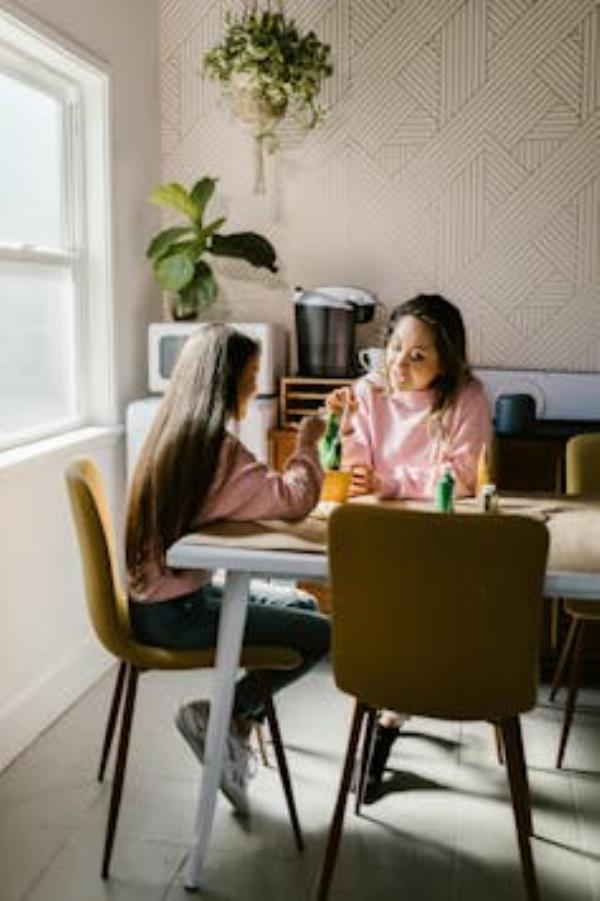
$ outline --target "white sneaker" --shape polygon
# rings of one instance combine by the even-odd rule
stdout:
[[[194,753],[200,763],[204,763],[204,758],[206,735],[210,706],[208,700],[200,700],[183,705],[178,711],[175,718],[175,725]]]
[[[250,806],[248,796],[248,780],[256,775],[257,766],[256,755],[247,742],[240,736],[232,721],[230,725],[227,741],[227,754],[223,766],[220,787],[223,792],[239,815],[247,817],[250,813]]]

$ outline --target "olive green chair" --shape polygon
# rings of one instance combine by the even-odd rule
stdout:
[[[333,512],[328,532],[333,614],[333,670],[338,687],[356,699],[341,780],[316,898],[323,901],[328,897],[343,826],[343,820],[362,724],[374,710],[387,707],[414,715],[455,720],[482,720],[497,723],[502,735],[525,885],[529,901],[539,898],[531,846],[532,818],[519,715],[536,705],[543,586],[549,535],[542,523],[522,517],[503,515],[452,515],[392,509],[383,505],[346,505]]]
[[[556,763],[557,769],[562,767],[568,739],[575,711],[576,699],[582,676],[585,643],[593,626],[600,624],[600,604],[594,601],[570,600],[566,599],[563,607],[570,619],[569,629],[552,682],[550,700],[554,701],[560,689],[565,669],[570,660],[569,683],[562,728],[560,737]],[[577,435],[568,441],[566,449],[566,488],[568,494],[586,495],[600,500],[600,433]]]
[[[139,675],[150,670],[184,670],[214,667],[215,650],[184,651],[144,645],[136,641],[131,634],[128,610],[128,599],[120,581],[115,551],[114,534],[105,492],[99,471],[89,458],[77,458],[66,469],[66,478],[72,511],[80,548],[88,612],[97,637],[105,648],[120,663],[105,734],[98,777],[102,781],[119,715],[121,720],[117,757],[105,837],[101,874],[104,879],[108,877],[121,799]],[[265,707],[297,847],[303,849],[303,840],[298,818],[287,763],[271,695],[265,685],[264,694]],[[285,669],[297,667],[302,660],[295,650],[283,647],[252,646],[243,649],[240,666],[258,669]]]

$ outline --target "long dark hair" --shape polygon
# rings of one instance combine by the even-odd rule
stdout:
[[[459,391],[472,377],[467,357],[466,334],[463,319],[459,309],[444,297],[437,294],[420,294],[393,309],[388,322],[386,344],[390,341],[399,322],[404,316],[412,316],[420,320],[430,327],[439,357],[442,371],[432,384],[434,395],[432,414],[443,414],[454,401]]]
[[[214,478],[228,419],[239,411],[239,381],[249,361],[260,352],[260,344],[221,322],[200,325],[198,331],[185,344],[151,429],[143,445],[130,488],[126,525],[126,563],[132,586],[140,588],[144,563],[155,560],[164,570],[166,549],[182,535],[191,531]]]

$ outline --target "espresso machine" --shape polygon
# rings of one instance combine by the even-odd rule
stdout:
[[[309,377],[344,378],[357,376],[361,371],[357,358],[355,343],[355,326],[373,320],[377,300],[374,294],[361,288],[340,286],[326,286],[307,289],[296,288],[294,299],[298,368],[298,375]]]

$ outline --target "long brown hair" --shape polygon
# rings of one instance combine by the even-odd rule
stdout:
[[[433,294],[420,294],[393,309],[388,322],[387,343],[390,341],[398,323],[405,316],[413,316],[428,325],[431,330],[440,361],[441,371],[431,386],[434,393],[434,399],[431,411],[432,415],[441,415],[451,406],[460,390],[472,377],[471,371],[467,358],[466,333],[462,315],[457,307],[441,295]]]
[[[141,451],[130,489],[126,525],[126,563],[132,586],[139,588],[145,563],[152,560],[165,570],[166,549],[182,535],[192,530],[214,478],[228,419],[239,411],[239,381],[250,360],[260,352],[260,346],[253,340],[221,322],[200,325],[197,332],[185,344],[172,375],[169,386]]]

